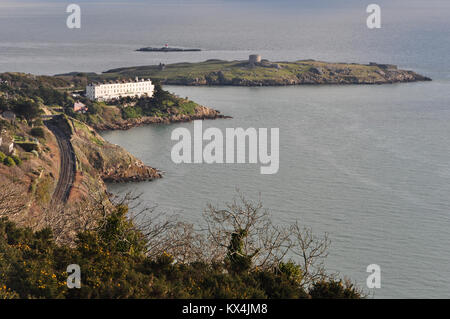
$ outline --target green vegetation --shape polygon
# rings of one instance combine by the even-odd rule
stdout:
[[[43,176],[39,181],[36,186],[35,195],[36,199],[39,203],[44,205],[49,203],[51,199],[53,187],[53,179],[49,176]]]
[[[57,78],[45,76],[36,76],[19,73],[2,73],[1,77],[3,81],[0,85],[0,111],[13,111],[18,117],[26,120],[30,124],[41,115],[41,105],[51,105],[56,104],[66,106],[73,104],[73,100],[67,92],[61,91],[61,87],[74,85],[69,82]]]
[[[357,299],[361,297],[360,293],[358,291],[353,284],[339,280],[335,280],[327,281],[323,280],[321,281],[315,282],[309,292],[311,298],[332,299]]]
[[[143,116],[143,112],[141,108],[137,106],[133,107],[125,107],[121,108],[123,118],[126,119],[128,119],[139,118]]]
[[[136,76],[159,81],[164,84],[185,85],[226,85],[249,86],[274,85],[312,84],[371,84],[431,80],[411,71],[397,70],[395,66],[388,65],[372,64],[367,65],[350,63],[330,63],[311,60],[302,60],[291,62],[272,62],[263,60],[255,65],[251,65],[246,61],[235,61],[209,60],[204,62],[192,63],[180,63],[170,64],[162,68],[157,65],[120,68],[110,70],[101,74],[90,74],[88,79],[101,81],[131,78]]]
[[[167,91],[163,90],[159,83],[155,83],[155,88],[154,93],[152,97],[143,97],[138,99],[134,107],[139,110],[142,115],[149,116],[163,116],[164,114],[168,114],[169,109],[174,109],[178,110],[185,103],[182,99],[175,96]],[[194,108],[198,105],[194,102],[190,102],[194,104]],[[123,110],[127,108],[122,108]]]
[[[20,165],[22,164],[22,160],[16,155],[12,155],[11,157],[16,165]]]
[[[34,119],[40,115],[40,110],[39,103],[34,100],[30,98],[19,98],[16,100],[14,100],[10,102],[10,103],[15,114],[29,121]]]
[[[45,133],[43,128],[41,127],[35,127],[33,128],[32,128],[30,132],[32,136],[43,138],[45,137]]]
[[[8,94],[9,97],[19,96],[25,98],[27,97],[35,100],[39,99],[39,101],[46,105],[56,105],[63,106],[69,104],[73,101],[67,91],[68,90],[73,90],[77,88],[84,88],[86,81],[86,77],[64,76],[60,77],[46,76],[37,76],[29,74],[19,73],[2,73],[1,77],[3,81],[0,85],[0,91]],[[0,102],[0,109],[6,107],[1,100]]]
[[[3,160],[3,164],[9,167],[13,166],[17,165],[16,164],[13,158],[9,156],[8,156]]]
[[[4,163],[3,162],[7,156],[2,152],[0,150],[0,163]]]
[[[19,146],[27,152],[30,152],[34,150],[37,151],[39,150],[39,146],[37,142],[31,141],[15,141],[15,143],[18,147]]]
[[[153,97],[143,97],[139,98],[131,97],[124,97],[107,103],[101,102],[83,101],[88,107],[87,113],[76,113],[70,108],[65,109],[66,114],[80,121],[95,127],[118,123],[132,119],[138,119],[144,117],[153,117],[166,118],[172,115],[180,114],[181,115],[194,115],[199,104],[184,98],[181,98],[162,89],[160,83],[155,83],[155,91]]]
[[[262,80],[266,79],[283,78],[294,78],[293,70],[272,68],[270,67],[258,67],[250,68],[245,61],[234,61],[208,60],[208,61],[196,63],[177,63],[167,65],[162,71],[157,65],[125,68],[114,69],[99,75],[89,77],[94,80],[112,80],[120,78],[132,78],[136,76],[150,79],[166,84],[192,84],[196,83],[203,84],[207,82],[219,84],[220,83],[230,82],[234,79]],[[304,71],[304,67],[293,62],[292,65],[296,65],[297,71]]]
[[[195,109],[197,105],[195,102],[191,101],[183,101],[179,104],[180,108],[180,113],[188,115],[192,115],[195,114]]]
[[[4,73],[0,75],[3,81],[0,85],[0,112],[11,111],[17,115],[19,121],[23,121],[30,126],[35,126],[30,130],[31,135],[43,139],[45,135],[42,128],[43,122],[40,117],[43,113],[57,115],[64,114],[99,129],[119,127],[127,123],[127,120],[137,120],[143,117],[156,117],[164,119],[179,115],[195,115],[199,105],[190,100],[178,97],[162,89],[161,85],[155,80],[155,94],[151,97],[126,97],[106,102],[92,101],[85,97],[79,96],[75,99],[86,105],[87,112],[77,112],[73,111],[74,98],[70,93],[77,89],[79,85],[87,83],[95,74],[82,74],[64,75],[52,77],[42,76],[36,76],[18,73]],[[36,145],[32,145],[27,142],[24,146],[28,152],[38,147]],[[15,124],[1,120],[0,127],[8,127]]]
[[[147,224],[147,228],[139,228],[129,217],[128,207],[123,202],[115,205],[107,216],[100,212],[98,225],[79,232],[76,240],[72,245],[56,243],[52,230],[45,228],[39,231],[19,227],[5,218],[0,220],[0,298],[362,298],[361,292],[352,285],[324,274],[311,281],[306,280],[309,274],[304,267],[291,261],[285,261],[273,252],[283,247],[277,241],[267,242],[258,248],[254,247],[262,227],[271,226],[265,230],[271,235],[275,231],[270,224],[266,224],[265,215],[261,213],[260,206],[252,206],[248,201],[242,206],[229,206],[224,210],[210,209],[207,220],[212,237],[203,242],[197,242],[202,235],[192,233],[192,228],[182,225],[183,231],[177,232],[177,223],[164,222]],[[68,276],[66,269],[69,264],[79,264],[81,272],[81,289],[67,289],[66,282]],[[323,247],[323,241],[308,242],[314,249]],[[238,225],[228,218],[226,222],[221,217],[231,217],[230,214],[237,217]],[[224,248],[219,242],[209,241],[214,238],[229,242]],[[218,229],[227,230],[227,233],[215,233]],[[310,266],[315,264],[315,260],[307,260]],[[270,257],[271,263],[261,261]],[[272,253],[264,248],[268,245]],[[252,220],[244,217],[258,217]],[[282,231],[277,238],[285,235]],[[214,257],[217,252],[224,253]],[[170,238],[168,234],[176,235]]]

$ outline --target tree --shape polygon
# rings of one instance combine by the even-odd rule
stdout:
[[[292,254],[299,257],[299,263],[302,270],[301,284],[304,288],[308,288],[313,284],[318,281],[324,280],[327,276],[323,262],[328,255],[328,251],[330,244],[327,233],[322,238],[314,235],[311,228],[301,228],[297,222],[289,229],[294,239],[294,244],[291,248]]]
[[[143,234],[137,230],[133,224],[133,222],[128,219],[127,220],[128,206],[124,205],[118,205],[108,217],[107,215],[106,222],[100,226],[98,233],[102,241],[107,244],[107,248],[123,254],[128,254],[132,256],[142,256],[145,254],[146,244],[147,241]]]
[[[21,98],[14,102],[14,112],[18,115],[24,118],[28,121],[30,121],[35,118],[38,117],[41,111],[38,103],[30,99]]]
[[[233,272],[239,273],[250,270],[252,265],[252,258],[259,252],[257,251],[250,255],[245,254],[244,249],[244,241],[248,235],[247,231],[243,229],[239,229],[238,231],[232,233],[230,243],[227,249],[227,254],[225,259],[225,263],[228,269]]]
[[[35,127],[31,129],[30,134],[33,136],[43,138],[45,137],[45,132],[43,128],[41,127]]]
[[[4,96],[0,96],[0,110],[1,112],[9,110],[9,106],[10,106],[7,100]]]
[[[287,254],[292,245],[288,229],[274,225],[270,219],[268,211],[264,209],[260,201],[254,202],[247,200],[243,194],[239,194],[239,200],[235,200],[231,203],[226,205],[226,209],[219,209],[209,204],[207,209],[204,213],[204,219],[205,219],[210,240],[216,244],[216,250],[222,251],[226,255],[225,262],[229,264],[232,269],[250,270],[255,268],[264,269],[272,269],[277,268],[279,264]]]

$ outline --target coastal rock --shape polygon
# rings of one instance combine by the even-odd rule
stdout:
[[[146,116],[138,118],[126,119],[128,120],[119,119],[114,122],[94,124],[93,127],[97,130],[101,131],[108,130],[127,130],[139,126],[150,124],[166,124],[184,122],[189,122],[195,120],[216,119],[227,118],[231,118],[228,116],[224,116],[218,111],[204,106],[198,105],[195,109],[193,114],[190,115],[186,114],[179,114],[174,111],[169,115],[165,117],[150,116]]]
[[[101,178],[106,182],[122,183],[127,182],[132,182],[149,181],[155,179],[161,178],[162,174],[157,170],[153,168],[145,166],[142,162],[137,161],[132,165],[127,166],[129,167],[123,167],[119,165],[102,170]]]
[[[78,123],[74,128],[74,133],[71,141],[76,153],[79,168],[90,176],[97,177],[106,182],[123,182],[146,181],[161,178],[162,174],[156,169],[148,166],[121,147],[108,142],[95,132],[95,130],[84,124]]]

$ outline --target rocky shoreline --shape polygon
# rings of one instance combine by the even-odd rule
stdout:
[[[219,111],[202,106],[198,106],[195,111],[195,114],[191,115],[181,114],[173,114],[166,117],[150,116],[145,116],[137,118],[116,120],[117,121],[106,123],[100,123],[91,125],[98,131],[117,130],[127,130],[136,127],[144,125],[153,124],[169,124],[174,123],[189,122],[195,120],[205,120],[224,119],[232,117],[220,114],[220,111]]]
[[[146,165],[140,160],[133,156],[132,160],[125,163],[112,163],[105,165],[104,159],[99,159],[95,156],[89,160],[94,163],[99,163],[100,178],[106,183],[121,183],[149,181],[163,177],[162,172],[152,167]],[[189,122],[195,120],[202,120],[223,119],[231,117],[222,115],[219,111],[203,106],[197,106],[195,110],[195,114],[190,115],[182,114],[173,114],[163,118],[163,117],[150,116],[99,124],[91,126],[97,131],[116,130],[127,130],[136,127],[149,124],[166,124],[184,122]],[[116,149],[115,154],[121,154],[121,158],[127,157],[132,155],[127,152],[118,146],[114,145]]]
[[[206,76],[194,78],[186,78],[166,79],[162,80],[162,84],[169,85],[198,86],[244,86],[248,87],[265,86],[279,86],[302,85],[373,85],[427,81],[431,81],[431,79],[411,71],[403,70],[384,70],[375,71],[379,76],[365,77],[358,77],[351,74],[350,70],[342,69],[334,70],[318,68],[311,68],[309,71],[298,74],[295,77],[266,79],[249,79],[236,77],[230,78],[223,75],[222,71],[216,72],[212,72]]]
[[[163,174],[156,169],[146,165],[140,160],[123,148],[117,145],[112,144],[103,139],[94,128],[80,122],[70,119],[69,123],[72,133],[71,140],[78,163],[78,167],[77,171],[83,175],[91,176],[101,184],[105,183],[118,183],[148,181],[161,178]]]
[[[119,165],[114,167],[110,167],[103,170],[101,176],[102,180],[106,183],[120,183],[137,182],[150,181],[156,179],[162,178],[162,173],[156,169],[148,166],[144,164],[139,160],[134,163],[134,164],[123,167]]]

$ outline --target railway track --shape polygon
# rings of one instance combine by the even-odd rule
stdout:
[[[45,122],[45,125],[52,131],[55,136],[57,140],[60,151],[60,172],[57,184],[53,194],[51,204],[54,205],[64,204],[67,202],[75,177],[76,166],[75,157],[74,151],[72,145],[68,136],[54,123],[50,120]]]

